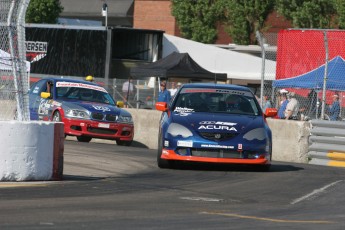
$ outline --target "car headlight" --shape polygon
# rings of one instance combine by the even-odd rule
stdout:
[[[65,112],[65,117],[71,118],[86,119],[90,119],[90,112],[88,111],[73,109],[67,109]]]
[[[255,128],[257,129],[253,129],[246,133],[243,137],[245,139],[249,141],[255,140],[255,139],[263,141],[266,137],[265,129],[263,128]]]
[[[132,117],[127,115],[128,116],[119,115],[118,119],[117,120],[118,123],[123,123],[132,124],[133,122]]]
[[[183,137],[183,138],[187,138],[193,136],[192,132],[187,128],[184,126],[177,123],[171,123],[168,128],[167,133],[171,134],[173,136],[179,136],[179,135]]]

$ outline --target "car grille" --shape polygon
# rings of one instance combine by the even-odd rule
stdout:
[[[115,122],[117,120],[117,116],[112,114],[104,114],[96,112],[95,112],[91,114],[92,119],[102,121]]]
[[[202,157],[221,158],[243,158],[243,153],[242,153],[238,151],[231,150],[215,149],[202,149],[194,148],[192,149],[191,150],[191,155],[194,156]]]
[[[198,133],[204,138],[209,140],[218,141],[224,141],[232,138],[238,135],[236,134],[238,133],[219,133],[203,132]]]
[[[91,133],[103,134],[110,135],[114,135],[116,134],[118,130],[110,129],[105,129],[99,128],[89,127],[88,126],[87,131]]]

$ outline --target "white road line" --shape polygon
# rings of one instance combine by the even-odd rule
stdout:
[[[186,200],[199,201],[214,202],[220,202],[224,200],[221,199],[213,198],[197,197],[180,197],[180,199]]]
[[[312,192],[304,196],[294,200],[289,204],[295,204],[307,199],[313,196],[317,196],[316,195],[321,193],[325,191],[327,189],[337,184],[338,183],[344,181],[342,180],[338,180],[340,181],[336,181],[323,187],[319,189],[316,189]]]

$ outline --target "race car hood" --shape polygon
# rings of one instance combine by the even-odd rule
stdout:
[[[195,132],[211,132],[216,130],[218,132],[234,132],[239,134],[241,133],[245,133],[250,130],[264,126],[263,116],[253,116],[233,114],[227,114],[219,113],[221,114],[190,113],[186,114],[176,113],[172,113],[172,122],[177,123],[186,127]]]
[[[75,100],[77,101],[71,101],[67,102],[65,101],[61,102],[62,106],[63,107],[67,107],[71,109],[85,109],[91,112],[91,113],[96,112],[101,112],[114,114],[119,115],[125,115],[130,116],[130,113],[114,105],[105,104],[101,103],[91,102],[79,101]]]

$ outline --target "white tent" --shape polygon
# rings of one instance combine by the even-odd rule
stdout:
[[[0,49],[0,71],[3,70],[12,71],[12,59],[10,54]],[[29,61],[25,61],[26,65],[26,68],[27,72],[30,72],[30,63]]]
[[[255,80],[260,80],[262,71],[262,58],[247,54],[240,53],[197,42],[166,34],[164,34],[163,43],[163,58],[175,51],[182,53],[187,53],[201,66],[211,72],[227,73],[228,79]],[[269,60],[265,60],[265,80],[275,80],[276,62]]]

